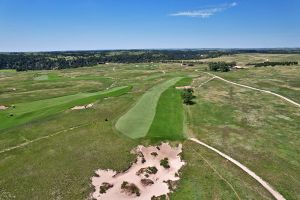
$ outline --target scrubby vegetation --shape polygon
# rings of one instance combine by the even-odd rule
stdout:
[[[159,154],[155,152],[152,152],[151,155],[155,157]]]
[[[169,162],[168,158],[165,158],[160,161],[160,165],[167,169],[170,168]]]
[[[154,167],[148,167],[146,172],[150,174],[156,174],[158,170],[157,168],[153,166]]]
[[[150,179],[141,179],[141,182],[144,186],[148,186],[154,184],[154,182]]]
[[[135,194],[136,196],[140,196],[140,190],[136,185],[132,183],[128,183],[127,181],[124,181],[121,186],[121,189],[127,193],[130,194]]]
[[[107,183],[103,183],[100,187],[100,194],[102,194],[106,193],[107,190],[113,187],[113,184]]]
[[[271,67],[276,66],[287,66],[298,65],[298,62],[296,61],[289,61],[275,62],[271,62],[267,61],[269,62],[255,63],[249,63],[246,65],[254,65],[254,67],[260,67],[273,66]]]

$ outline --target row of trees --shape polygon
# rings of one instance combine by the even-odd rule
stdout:
[[[282,62],[271,62],[255,63],[249,63],[246,65],[254,65],[254,67],[259,67],[274,66],[279,66],[277,65],[285,66],[298,65],[298,62],[296,61],[284,61]]]
[[[0,69],[15,69],[19,71],[32,70],[40,70],[44,69],[46,70],[55,69],[74,68],[86,66],[92,66],[109,62],[118,63],[135,63],[156,62],[160,62],[170,60],[188,60],[215,57],[227,54],[227,53],[222,51],[202,50],[131,50],[125,51],[96,51],[62,52],[29,53],[4,53],[0,54]]]
[[[212,71],[217,71],[226,72],[230,71],[231,68],[235,66],[236,66],[236,62],[210,62],[209,64],[208,62],[209,70]]]
[[[223,49],[217,49],[213,50],[205,49],[187,49],[183,50],[120,50],[98,51],[80,51],[58,52],[23,53],[0,53],[0,69],[15,69],[19,71],[29,70],[56,69],[73,68],[87,66],[92,66],[109,62],[118,63],[136,63],[159,62],[181,62],[182,60],[187,61],[195,61],[190,63],[202,64],[201,59],[209,58],[213,58],[225,55],[229,55],[243,53],[293,53],[300,52],[300,49],[252,49],[248,50],[230,49],[229,50]],[[210,63],[210,70],[215,71],[228,71],[232,67],[232,63],[218,62],[220,63]],[[298,64],[298,62],[266,62],[264,63],[254,63],[257,67],[261,66],[288,65]]]

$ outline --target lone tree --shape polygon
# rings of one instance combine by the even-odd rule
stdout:
[[[193,95],[194,91],[192,88],[188,88],[183,90],[181,95],[183,99],[183,103],[187,105],[192,105],[193,103],[192,99],[193,99],[196,97]]]

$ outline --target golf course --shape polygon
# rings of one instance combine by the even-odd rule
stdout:
[[[130,187],[119,178],[129,175],[137,164],[143,166],[149,163],[159,166],[157,173],[167,176],[164,172],[168,169],[177,185],[158,199],[187,200],[214,199],[281,199],[295,200],[300,199],[300,78],[300,64],[254,67],[245,64],[268,60],[276,62],[287,61],[300,61],[300,54],[246,54],[223,55],[215,58],[207,58],[189,65],[178,62],[109,63],[83,67],[54,70],[29,70],[25,71],[7,70],[0,70],[0,200],[55,199],[89,199],[96,190],[99,196],[102,186],[95,190],[92,185],[92,180],[98,180],[106,172],[101,170],[112,170],[111,179],[115,178],[124,189]],[[233,61],[244,68],[231,70],[227,72],[210,71],[209,62],[224,62],[228,63]],[[104,182],[108,192],[113,186]],[[191,99],[185,102],[185,94]],[[133,152],[140,145],[140,149]]]

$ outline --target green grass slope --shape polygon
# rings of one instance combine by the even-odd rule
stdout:
[[[153,87],[142,96],[134,107],[133,107],[124,115],[120,118],[116,124],[116,128],[122,133],[131,138],[140,138],[146,136],[149,130],[155,115],[158,101],[162,93],[181,79],[181,77],[177,77],[169,80]]]

